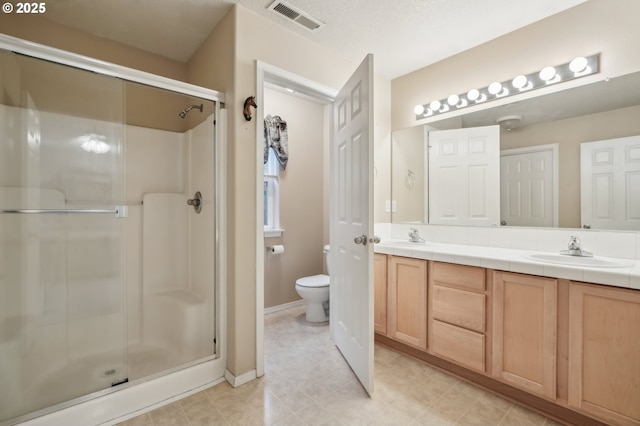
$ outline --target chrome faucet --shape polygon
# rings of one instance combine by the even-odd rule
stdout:
[[[425,242],[425,240],[424,239],[420,237],[418,229],[414,228],[411,228],[410,227],[408,237],[409,235],[409,241],[412,242]]]
[[[575,236],[570,236],[568,245],[568,249],[560,251],[560,254],[568,255],[572,256],[591,257],[594,255],[589,252],[585,251],[581,249],[581,243],[579,238]]]

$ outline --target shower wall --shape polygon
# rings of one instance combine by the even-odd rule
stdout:
[[[133,380],[213,354],[214,316],[213,304],[214,298],[214,221],[213,116],[209,117],[193,129],[183,133],[178,133],[132,126],[127,126],[127,145],[126,160],[127,168],[126,193],[130,219],[127,224],[127,293],[128,315],[129,379]],[[186,202],[197,190],[203,194],[202,214],[197,214]]]

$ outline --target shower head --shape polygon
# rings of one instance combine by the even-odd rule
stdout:
[[[195,108],[200,110],[200,112],[203,112],[203,104],[199,104],[201,105],[190,105],[180,112],[179,115],[181,118],[185,118],[187,114],[190,110]]]

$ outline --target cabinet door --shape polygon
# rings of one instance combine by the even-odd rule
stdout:
[[[496,272],[494,276],[493,303],[493,351],[492,356],[493,376],[520,388],[555,400],[556,394],[556,344],[557,322],[557,280],[512,273]]]
[[[387,255],[375,253],[374,256],[374,326],[375,332],[383,335],[387,335]]]
[[[389,337],[401,342],[426,351],[427,347],[427,262],[423,260],[391,256],[388,263],[387,322],[387,332]]]
[[[569,405],[599,417],[612,424],[621,425],[640,425],[640,292],[631,290],[618,289],[602,286],[571,283],[569,297]]]

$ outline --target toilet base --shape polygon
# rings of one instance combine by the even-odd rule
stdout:
[[[329,320],[322,302],[308,302],[306,310],[306,321],[314,323],[321,322],[325,322]]]

